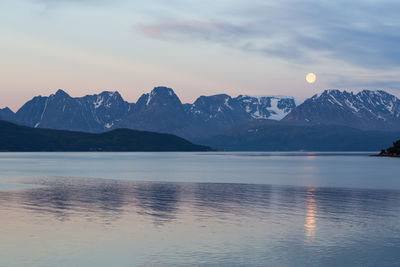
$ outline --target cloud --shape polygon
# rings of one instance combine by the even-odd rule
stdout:
[[[148,37],[178,42],[201,41],[211,42],[251,52],[257,52],[265,55],[279,58],[296,63],[328,62],[332,60],[337,60],[357,66],[373,69],[400,67],[400,51],[398,47],[400,40],[400,18],[397,13],[400,8],[400,2],[394,1],[355,0],[350,2],[342,0],[332,1],[308,0],[302,1],[286,0],[266,2],[255,0],[251,1],[235,1],[224,9],[217,10],[216,13],[200,19],[167,19],[151,23],[144,23],[136,25],[137,29]]]
[[[371,79],[366,78],[363,79],[351,77],[351,78],[347,77],[343,77],[340,79],[338,79],[333,82],[329,84],[334,88],[338,88],[365,89],[380,89],[384,90],[389,89],[395,89],[399,90],[400,86],[400,81],[399,79],[395,77],[381,78],[377,78],[373,80]]]
[[[94,0],[33,0],[36,2],[50,4],[67,3],[88,3],[103,2],[102,0],[98,1]]]
[[[182,41],[184,39],[190,40],[191,39],[200,39],[221,42],[228,42],[235,39],[252,35],[251,31],[247,25],[234,25],[229,23],[218,21],[198,21],[193,20],[189,21],[182,21],[168,22],[157,24],[141,24],[137,25],[138,29],[147,35],[154,38],[163,39],[178,40]]]
[[[107,2],[109,2],[112,0],[29,0],[35,3],[41,4],[45,6],[50,8],[52,7],[56,7],[63,4],[75,4],[96,5],[103,4]]]
[[[381,71],[377,71],[369,69],[361,69],[363,68],[354,69],[344,68],[339,71],[333,72],[330,71],[326,72],[321,72],[320,75],[326,81],[326,85],[330,88],[352,89],[356,90],[369,89],[375,89],[390,90],[398,92],[400,91],[400,79],[398,73],[398,69],[389,70]]]

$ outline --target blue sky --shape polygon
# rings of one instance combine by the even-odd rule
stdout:
[[[0,101],[0,107],[11,106],[14,110],[31,97],[38,94],[47,95],[61,87],[75,97],[104,90],[118,90],[128,101],[136,101],[140,95],[159,85],[171,86],[184,102],[191,102],[198,96],[225,92],[234,96],[238,94],[274,94],[307,97],[329,88],[353,89],[385,89],[397,94],[400,84],[400,15],[400,3],[396,1],[374,0],[335,1],[249,0],[192,1],[188,0],[155,1],[99,0],[1,0],[0,5],[0,85],[3,95]],[[309,72],[316,72],[318,79],[316,84],[306,84],[304,77]]]

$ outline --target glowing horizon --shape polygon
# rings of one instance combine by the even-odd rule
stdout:
[[[350,3],[343,0],[328,3],[312,0],[306,5],[291,0],[263,2],[238,0],[228,2],[222,1],[206,1],[200,2],[176,0],[167,4],[163,1],[155,0],[140,4],[125,0],[23,0],[19,1],[5,0],[0,2],[0,27],[2,34],[0,38],[0,87],[2,91],[0,107],[9,107],[15,110],[32,97],[38,95],[48,95],[60,88],[75,96],[98,93],[105,90],[119,91],[126,101],[135,102],[140,95],[149,91],[157,85],[163,85],[174,89],[183,102],[191,102],[199,96],[226,93],[230,95],[289,95],[297,97],[309,97],[326,89],[339,88],[352,90],[369,89],[381,89],[396,93],[400,85],[398,75],[400,67],[400,55],[396,47],[400,40],[397,13],[400,4],[394,1],[366,1],[357,0]],[[312,85],[304,81],[304,77],[311,70],[318,74],[318,82]],[[305,8],[312,5],[313,9]]]

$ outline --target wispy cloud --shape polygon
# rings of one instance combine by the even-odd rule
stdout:
[[[371,89],[369,88],[378,89],[383,89],[381,90],[400,88],[400,82],[399,78],[394,76],[374,77],[356,77],[339,77],[334,80],[329,84],[334,88],[340,88],[363,89]]]
[[[261,1],[237,1],[226,10],[218,17],[218,12],[207,18],[194,20],[187,19],[177,20],[165,20],[154,23],[138,24],[136,28],[149,37],[174,41],[189,41],[200,40],[222,44],[247,51],[256,52],[294,62],[301,63],[320,61],[338,60],[366,68],[383,68],[400,67],[400,51],[398,47],[400,40],[400,18],[397,13],[400,8],[400,2],[394,1],[355,0],[350,2],[341,0],[332,1],[307,0],[303,1],[284,0],[265,3]]]
[[[82,4],[89,5],[87,4],[93,5],[97,5],[112,1],[113,0],[29,0],[31,1],[38,4],[41,4],[47,7],[56,7],[65,4]]]
[[[175,40],[180,41],[197,39],[228,43],[239,38],[245,38],[246,36],[250,37],[255,34],[249,25],[235,25],[227,22],[217,21],[209,21],[190,20],[186,21],[174,21],[152,24],[141,24],[137,25],[138,29],[147,35],[153,38]]]
[[[101,1],[95,0],[31,0],[33,1],[41,3],[46,3],[51,4],[51,3],[55,4],[60,3],[88,3],[92,2],[93,3],[98,2],[102,2],[105,0],[99,0]]]

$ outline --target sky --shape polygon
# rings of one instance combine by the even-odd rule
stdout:
[[[309,97],[326,89],[338,88],[358,91],[362,89],[382,89],[400,95],[400,2],[392,0],[329,0],[205,0],[201,1],[183,0],[162,1],[158,0],[138,1],[130,0],[0,0],[0,107],[9,106],[15,111],[24,103],[36,95],[48,95],[61,88],[73,96],[98,93],[104,90],[119,91],[127,101],[135,102],[141,94],[149,92],[153,87],[162,85],[173,88],[183,102],[193,102],[198,96],[225,93],[234,96],[239,94],[258,95],[287,95],[299,97]],[[304,79],[309,71],[317,74],[317,82],[309,85]]]

